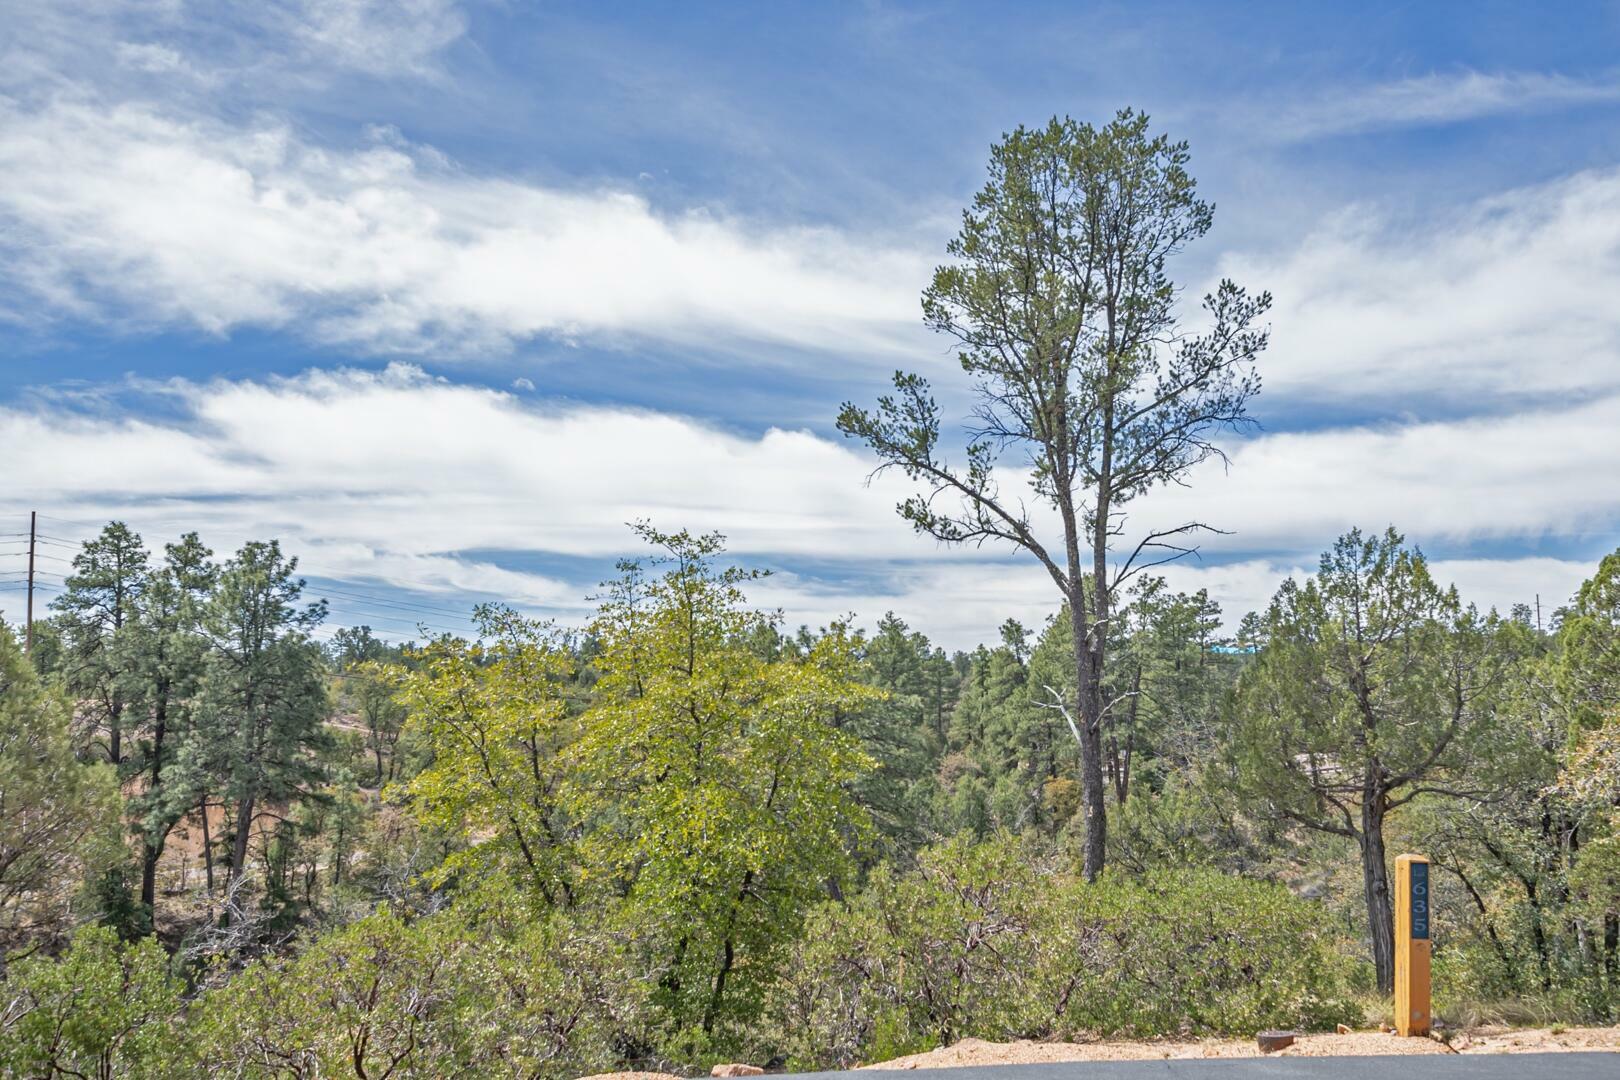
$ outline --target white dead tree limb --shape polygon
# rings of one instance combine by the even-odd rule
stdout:
[[[1057,689],[1048,684],[1043,684],[1043,688],[1051,697],[1052,701],[1036,701],[1032,703],[1039,707],[1057,710],[1062,714],[1077,742],[1082,740],[1080,728],[1063,700],[1062,696]],[[1133,690],[1125,692],[1106,702],[1103,717],[1111,716],[1114,706],[1131,698],[1140,696],[1140,691]]]
[[[1070,730],[1077,743],[1083,746],[1083,738],[1079,727],[1058,691],[1048,683],[1042,686],[1053,699],[1049,702],[1034,701],[1037,706],[1052,709],[1059,711],[1067,723]]]

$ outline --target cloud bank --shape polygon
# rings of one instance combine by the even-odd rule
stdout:
[[[944,549],[909,532],[892,510],[908,489],[897,476],[864,483],[873,463],[850,446],[801,430],[770,429],[755,437],[726,431],[688,417],[630,409],[535,404],[533,397],[434,378],[406,364],[382,372],[316,371],[285,379],[169,383],[139,389],[168,399],[167,421],[115,406],[86,411],[66,401],[0,409],[0,459],[30,462],[0,493],[0,516],[16,522],[36,505],[61,518],[89,521],[123,517],[158,539],[195,527],[222,549],[254,536],[279,535],[313,575],[448,596],[496,596],[573,619],[613,556],[634,551],[624,523],[647,518],[662,527],[724,532],[740,559],[789,571],[765,585],[760,600],[787,608],[790,620],[812,622],[853,610],[871,619],[890,606],[954,645],[986,639],[1008,614],[1038,622],[1056,606],[1051,587],[1027,559],[1000,549]],[[1517,417],[1264,436],[1233,446],[1231,472],[1210,468],[1187,488],[1157,493],[1131,523],[1133,529],[1197,517],[1236,532],[1207,542],[1208,564],[1187,563],[1169,572],[1177,585],[1210,588],[1234,617],[1264,601],[1283,575],[1314,565],[1315,554],[1346,528],[1397,525],[1426,547],[1585,533],[1597,539],[1620,528],[1620,488],[1593,480],[1620,472],[1620,395],[1591,404]],[[1577,563],[1535,558],[1457,562],[1457,576],[1483,604],[1564,594],[1581,577]]]

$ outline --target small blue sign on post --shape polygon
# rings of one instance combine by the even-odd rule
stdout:
[[[1410,886],[1411,938],[1419,940],[1427,940],[1430,936],[1430,905],[1428,864],[1424,862],[1414,862],[1411,867],[1410,876]]]

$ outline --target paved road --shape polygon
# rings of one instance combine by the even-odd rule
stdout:
[[[1620,1080],[1620,1055],[1608,1052],[1572,1052],[1568,1053],[1257,1058],[1243,1059],[1181,1059],[1149,1061],[1052,1063],[864,1072],[872,1080]],[[851,1072],[798,1074],[799,1080],[853,1080]]]

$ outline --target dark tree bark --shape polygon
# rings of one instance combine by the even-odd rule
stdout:
[[[1387,795],[1374,784],[1370,784],[1362,809],[1360,844],[1364,883],[1364,896],[1377,981],[1381,993],[1392,993],[1394,988],[1394,941],[1393,908],[1384,835]]]
[[[207,891],[211,897],[214,890],[214,866],[212,842],[208,817],[208,807],[206,797],[199,802],[199,813],[201,817],[201,827],[203,835],[203,850],[205,865],[205,879]]]
[[[142,826],[142,861],[141,902],[149,912],[155,911],[155,884],[156,868],[170,828],[166,812],[162,823],[156,827],[148,823]],[[148,780],[148,791],[155,794],[160,791],[164,744],[167,732],[168,686],[161,683],[154,713],[152,756]]]
[[[256,808],[254,795],[248,794],[239,800],[236,809],[235,831],[230,859],[227,869],[227,896],[237,884],[245,870],[252,824]]]
[[[1102,767],[1101,733],[1103,709],[1100,681],[1095,674],[1100,661],[1097,650],[1087,648],[1086,617],[1073,613],[1085,611],[1083,597],[1080,604],[1070,603],[1076,672],[1081,676],[1077,681],[1077,713],[1079,717],[1079,738],[1084,845],[1081,870],[1088,881],[1094,881],[1102,871],[1106,852],[1106,813]]]

